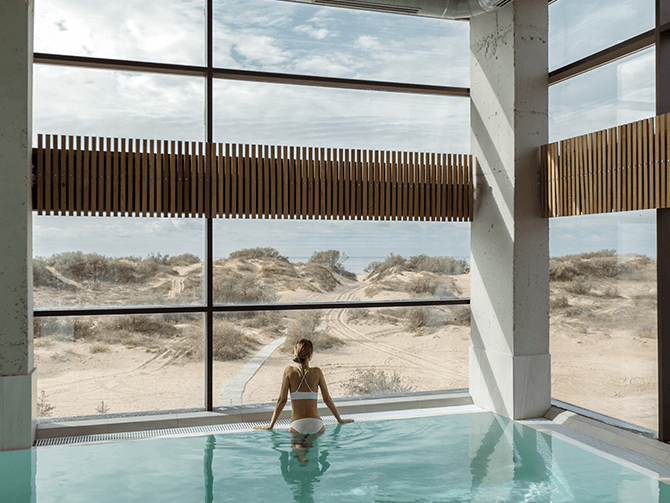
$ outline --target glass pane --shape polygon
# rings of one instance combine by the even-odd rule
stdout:
[[[168,139],[198,141],[204,141],[204,78],[135,73],[42,65],[34,65],[34,142],[38,133],[114,137],[121,138]]]
[[[652,47],[560,83],[549,87],[549,132],[551,142],[635,121],[655,115],[655,51]]]
[[[552,368],[552,397],[588,409],[653,430],[657,430],[657,344],[656,231],[654,211],[550,219],[550,325]]]
[[[470,329],[469,305],[440,307],[257,312],[234,314],[215,314],[214,365],[214,389],[215,405],[226,407],[244,404],[273,402],[278,398],[284,367],[292,364],[294,343],[303,338],[312,339],[315,349],[312,365],[323,370],[331,396],[336,398],[354,396],[377,396],[401,393],[466,388],[468,384],[468,353]],[[253,356],[257,357],[250,366],[245,366]]]
[[[214,4],[214,65],[217,67],[333,77],[469,87],[469,24],[464,22],[327,7],[271,0],[230,0]]]
[[[214,303],[274,303],[355,301],[425,298],[468,298],[470,294],[469,256],[470,226],[465,222],[404,222],[237,219],[216,219],[214,223]]]
[[[143,315],[52,318],[35,318],[34,339],[35,364],[38,370],[37,414],[41,417],[91,416],[144,411],[193,408],[203,408],[204,402],[202,345],[203,337],[203,316],[199,314],[177,314],[173,315]]]
[[[33,296],[35,308],[111,306],[184,305],[200,304],[204,302],[203,285],[204,221],[199,219],[112,217],[70,217],[33,215]]]
[[[215,142],[325,147],[465,153],[469,152],[469,99],[462,98],[351,90],[217,80],[214,84],[214,138]]]
[[[92,57],[200,65],[205,65],[204,48],[205,19],[204,14],[205,5],[203,0],[151,0],[140,2],[134,0],[92,1],[45,0],[35,3],[35,37],[34,46],[36,52]]]
[[[549,5],[549,70],[552,71],[655,28],[655,5],[654,0],[566,0],[559,0]]]

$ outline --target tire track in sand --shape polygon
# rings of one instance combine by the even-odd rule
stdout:
[[[370,349],[388,354],[392,358],[400,359],[434,375],[442,377],[448,372],[455,377],[465,378],[465,373],[459,370],[456,365],[441,364],[424,356],[419,356],[377,340],[359,331],[345,321],[345,308],[340,309],[328,310],[324,318],[329,327],[340,336]],[[367,281],[337,296],[337,301],[345,301],[360,300],[358,294],[368,286]]]

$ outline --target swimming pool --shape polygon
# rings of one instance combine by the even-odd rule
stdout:
[[[475,413],[365,422],[343,425],[329,425],[326,433],[311,443],[292,444],[287,430],[249,431],[212,435],[39,448],[26,451],[0,453],[0,501],[16,503],[155,501],[168,502],[439,502],[444,503],[467,502],[670,502],[670,487],[647,474],[615,462],[590,451],[489,412]]]

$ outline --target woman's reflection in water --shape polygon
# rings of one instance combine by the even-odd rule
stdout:
[[[291,450],[287,452],[285,434],[277,432],[272,435],[274,449],[280,453],[280,465],[282,476],[291,489],[296,503],[312,503],[314,499],[315,485],[330,466],[327,460],[328,453],[326,449],[319,450],[319,444],[324,445],[324,438],[320,439],[321,434],[305,434],[289,433],[289,439],[291,443]],[[330,445],[338,436],[342,425],[338,424],[330,435],[325,435]]]
[[[315,484],[331,465],[327,462],[328,452],[325,448],[319,451],[319,437],[325,434],[298,434],[272,430],[271,432],[272,448],[280,453],[279,459],[282,476],[291,489],[296,503],[312,503],[314,499]],[[213,465],[214,451],[216,447],[216,435],[207,435],[203,460],[205,499],[205,503],[214,503],[214,476]],[[338,438],[342,425],[338,424],[332,431],[320,440],[323,447],[336,448]]]

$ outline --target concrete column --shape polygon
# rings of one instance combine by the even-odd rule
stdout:
[[[499,11],[473,18],[470,23],[471,69],[471,149],[476,162],[476,200],[474,218],[471,228],[471,303],[472,329],[470,355],[470,392],[477,405],[514,419],[539,417],[550,407],[549,304],[548,261],[548,221],[540,217],[539,176],[539,147],[548,141],[548,76],[547,63],[548,3],[535,0],[515,0]]]
[[[0,265],[0,450],[22,449],[31,447],[34,439],[34,427],[36,384],[33,360],[32,283],[32,218],[30,154],[32,138],[32,94],[33,2],[29,0],[1,0],[0,5]]]

